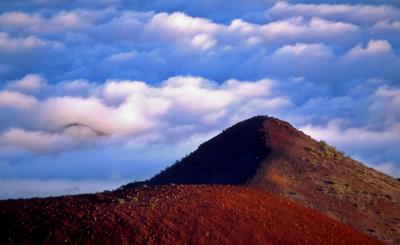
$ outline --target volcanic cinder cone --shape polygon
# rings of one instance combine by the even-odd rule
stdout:
[[[292,126],[288,123],[275,118],[264,116],[257,116],[234,125],[198,147],[198,149],[175,164],[149,180],[148,183],[153,185],[172,184],[221,184],[246,185],[286,196],[295,201],[320,211],[344,223],[350,224],[365,233],[375,236],[380,239],[394,243],[400,243],[400,181],[370,168],[350,158],[324,142],[318,142]]]

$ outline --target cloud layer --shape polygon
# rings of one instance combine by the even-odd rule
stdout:
[[[287,120],[316,138],[323,139],[372,166],[398,177],[400,157],[396,147],[400,142],[400,56],[400,7],[385,1],[374,5],[353,2],[337,1],[333,4],[264,1],[203,1],[202,6],[186,1],[138,1],[134,4],[123,1],[86,1],[33,1],[27,5],[17,1],[2,1],[0,15],[0,176],[3,186],[21,184],[37,180],[36,188],[44,188],[46,181],[76,181],[78,187],[87,181],[118,183],[122,181],[147,178],[182,156],[195,149],[198,144],[235,122],[257,114],[268,114]],[[104,184],[92,184],[93,191]],[[59,184],[65,191],[67,184]],[[44,189],[32,193],[46,193]]]

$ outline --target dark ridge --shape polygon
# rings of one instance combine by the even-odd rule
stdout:
[[[62,127],[64,130],[69,128],[78,127],[86,128],[90,130],[98,136],[108,136],[108,134],[102,131],[98,130],[94,128],[89,125],[81,123],[72,123],[68,124]]]
[[[148,184],[149,181],[147,180],[143,181],[135,181],[121,186],[117,189],[116,190],[117,192],[131,189],[141,187],[143,187]]]
[[[66,125],[62,128],[77,127],[84,127],[91,128],[89,125],[81,123],[71,123]]]
[[[198,147],[198,149],[166,169],[149,180],[149,184],[156,185],[169,184],[173,183],[180,184],[243,184],[253,177],[259,168],[263,158],[269,153],[269,149],[265,145],[265,134],[262,129],[265,121],[272,118],[265,116],[257,116],[241,122],[225,130],[221,133]]]

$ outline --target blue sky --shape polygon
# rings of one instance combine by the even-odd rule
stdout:
[[[236,122],[258,114],[268,114],[288,121],[314,138],[326,141],[372,167],[396,177],[400,177],[400,60],[400,4],[396,1],[336,1],[210,0],[194,1],[172,0],[168,1],[78,0],[74,1],[58,0],[12,1],[2,0],[0,4],[0,198],[40,196],[89,192],[114,188],[129,181],[146,179],[193,150],[201,143]]]

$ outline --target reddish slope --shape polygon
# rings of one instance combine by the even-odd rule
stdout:
[[[0,201],[0,244],[24,243],[55,244],[63,243],[84,244],[88,243],[103,244],[182,244],[186,242],[193,244],[339,244],[379,244],[380,242],[328,217],[283,198],[266,192],[248,188],[224,186],[162,186],[154,188],[146,187],[121,191],[86,195],[41,199]]]
[[[344,155],[325,143],[316,141],[295,128],[288,123],[271,117],[257,116],[234,125],[215,137],[204,143],[194,152],[148,181],[149,184],[166,184],[171,183],[194,184],[230,184],[247,185],[283,195],[295,201],[316,209],[344,223],[350,224],[364,232],[373,235],[382,240],[400,245],[400,181],[372,169]]]

